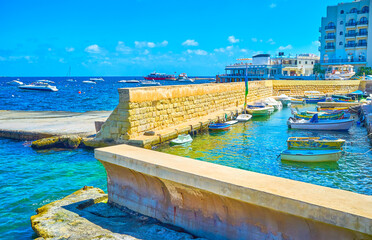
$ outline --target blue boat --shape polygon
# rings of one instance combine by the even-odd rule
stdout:
[[[214,124],[210,124],[209,126],[209,130],[214,131],[224,131],[229,129],[231,125],[226,123],[216,123]]]
[[[326,101],[326,97],[308,97],[310,98],[305,98],[305,102],[308,104],[321,102],[325,102]]]

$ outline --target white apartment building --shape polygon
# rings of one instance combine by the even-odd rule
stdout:
[[[321,35],[319,39],[320,43],[319,51],[321,56],[320,60],[322,68],[328,68],[329,66],[343,64],[349,64],[354,65],[355,69],[362,66],[372,67],[372,36],[368,38],[368,33],[372,33],[372,24],[370,24],[370,20],[372,17],[370,9],[372,6],[372,0],[356,0],[352,2],[340,3],[336,6],[327,6],[327,16],[322,18],[320,30]]]

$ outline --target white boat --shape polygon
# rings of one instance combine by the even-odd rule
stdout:
[[[158,82],[152,81],[141,81],[140,84],[142,86],[160,86],[162,85]]]
[[[171,140],[170,143],[174,145],[178,145],[192,142],[193,141],[192,137],[188,134],[181,134],[183,135],[179,135],[176,139]]]
[[[323,120],[313,121],[314,117],[310,120],[298,119],[290,118],[287,122],[288,127],[294,129],[315,130],[337,131],[346,131],[350,129],[350,128],[353,124],[354,120],[352,119],[329,120]],[[317,115],[316,113],[314,116]]]
[[[249,106],[248,104],[247,111],[247,112],[253,116],[267,116],[273,113],[274,111],[274,107],[270,106]]]
[[[20,81],[19,80],[18,78],[17,80],[13,80],[9,82],[6,83],[7,85],[18,86],[25,84],[24,83]]]
[[[71,67],[69,67],[69,70],[67,74],[68,79],[65,81],[70,82],[76,82],[76,80],[72,78],[71,77]]]
[[[37,82],[27,85],[22,85],[17,87],[24,90],[29,90],[46,91],[52,91],[54,92],[59,90],[55,87],[57,86],[52,86],[47,83],[41,82]]]
[[[252,117],[252,115],[248,114],[241,114],[235,119],[239,122],[244,122],[249,121]]]
[[[281,102],[283,106],[289,106],[291,104],[291,100],[287,95],[283,94],[280,94],[282,95],[276,97],[277,100]]]
[[[343,153],[339,150],[284,150],[281,154],[281,160],[289,161],[302,162],[321,162],[338,161],[342,154]]]
[[[189,79],[186,73],[182,73],[180,74],[179,75],[176,80],[180,82],[194,82],[194,80],[190,78]]]
[[[353,69],[354,69],[353,65],[333,65],[328,68],[325,75],[325,79],[328,80],[347,80],[354,76],[356,74]]]
[[[141,81],[137,80],[121,80],[117,82],[121,83],[138,83]]]
[[[230,121],[224,122],[231,125],[233,125],[237,123],[239,122],[236,120],[232,120]]]
[[[52,83],[56,83],[50,80],[37,80],[37,82],[44,83],[49,83],[47,84]]]
[[[101,77],[99,78],[91,78],[88,80],[93,81],[103,81],[105,80]]]
[[[70,79],[72,78],[65,80],[68,82],[76,82],[76,80],[74,79]]]
[[[85,80],[86,81],[82,81],[82,83],[89,84],[96,84],[96,82],[95,81]]]
[[[280,101],[276,101],[274,98],[268,97],[269,98],[265,98],[263,101],[263,103],[267,105],[267,106],[271,106],[274,107],[275,112],[276,111],[282,109],[283,106],[281,102]]]

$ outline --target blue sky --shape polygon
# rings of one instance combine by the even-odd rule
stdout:
[[[314,0],[310,1],[300,0],[216,0],[212,1],[198,0],[176,0],[172,1],[156,0],[107,0],[103,1],[93,0],[50,0],[46,1],[36,0],[13,1],[0,0],[0,76],[65,76],[71,65],[72,76],[87,76],[91,75],[108,76],[145,75],[152,71],[171,73],[185,72],[191,75],[214,75],[223,72],[225,64],[234,63],[236,58],[249,57],[257,53],[269,53],[274,54],[280,51],[293,54],[302,53],[317,53],[321,17],[326,15],[326,6],[335,5],[340,1],[332,0]]]

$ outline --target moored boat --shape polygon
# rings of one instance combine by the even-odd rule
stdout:
[[[247,112],[253,116],[266,116],[271,115],[274,111],[274,107],[268,106],[262,106],[252,105],[248,105],[247,108]]]
[[[91,81],[103,81],[105,80],[101,77],[97,78],[92,78],[88,79]]]
[[[162,85],[158,82],[152,81],[141,81],[140,84],[142,86],[160,86]]]
[[[317,114],[315,114],[311,120],[307,120],[301,119],[290,118],[287,122],[288,127],[294,129],[315,130],[319,130],[338,131],[346,131],[350,129],[350,128],[353,124],[354,120],[350,119],[330,120],[318,120],[317,118]]]
[[[226,123],[212,123],[214,124],[210,124],[208,128],[210,129],[208,130],[215,131],[222,131],[229,130],[229,129],[231,125]]]
[[[281,160],[299,162],[327,162],[334,161],[332,162],[338,161],[342,154],[343,153],[339,150],[284,150],[281,154]]]
[[[37,82],[26,85],[21,85],[17,87],[23,90],[29,90],[46,91],[50,91],[55,92],[59,90],[55,87],[57,86],[52,86],[47,83],[40,82]]]
[[[183,135],[179,135],[176,139],[174,139],[169,142],[173,145],[179,145],[192,142],[193,141],[192,137],[188,134],[181,134]]]
[[[291,104],[305,104],[305,100],[303,99],[290,97],[292,98],[290,98]]]
[[[318,112],[303,112],[299,113],[295,112],[293,116],[297,119],[302,119],[309,120],[316,114],[318,114],[318,119],[323,120],[332,120],[341,119],[345,118],[343,112],[332,113]]]
[[[141,81],[137,80],[121,80],[117,82],[121,83],[138,83]]]
[[[85,80],[86,81],[82,81],[82,83],[89,84],[96,84],[96,82],[95,81]]]
[[[231,125],[237,124],[239,122],[236,120],[232,120],[230,121],[224,122]]]
[[[249,121],[252,117],[252,115],[248,114],[241,114],[235,119],[239,122],[244,122]]]
[[[282,107],[283,107],[281,102],[280,101],[276,101],[274,98],[268,97],[269,98],[265,98],[263,101],[264,104],[268,106],[274,107],[275,112],[276,111],[282,109]]]
[[[287,106],[291,104],[291,100],[287,95],[283,94],[280,94],[282,95],[276,97],[277,100],[281,101],[281,102],[283,106]]]
[[[329,137],[289,137],[287,141],[288,149],[292,150],[296,149],[300,150],[309,149],[341,149],[344,144],[345,144],[345,140],[344,139],[340,139]]]

